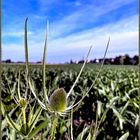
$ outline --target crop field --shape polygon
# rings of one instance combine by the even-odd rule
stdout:
[[[97,79],[96,78],[100,65],[88,64],[85,67],[80,77],[68,99],[67,106],[73,105],[81,100],[79,104],[69,111],[65,112],[65,114],[60,113],[60,116],[56,119],[54,114],[48,109],[42,109],[43,104],[38,101],[42,101],[45,105],[45,100],[43,90],[43,79],[41,65],[29,65],[29,74],[26,75],[26,68],[24,65],[14,64],[3,64],[2,75],[2,111],[3,115],[2,120],[2,139],[11,140],[23,139],[46,140],[53,139],[52,136],[58,140],[68,140],[72,139],[77,140],[94,140],[92,139],[101,140],[138,140],[139,107],[138,89],[139,85],[138,76],[138,66],[117,66],[105,65],[101,71]],[[56,89],[64,89],[68,93],[76,79],[82,65],[80,64],[67,64],[63,65],[47,65],[45,73],[45,87],[49,98],[51,94],[56,92]],[[31,80],[32,88],[27,82],[27,76]],[[33,89],[36,94],[33,94]],[[50,102],[53,101],[50,97]],[[58,112],[61,112],[60,107]],[[53,103],[54,109],[56,107]]]

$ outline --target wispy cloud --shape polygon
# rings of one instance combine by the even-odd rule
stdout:
[[[48,61],[52,63],[61,62],[69,61],[71,59],[78,60],[82,58],[85,54],[85,53],[89,48],[90,44],[94,46],[93,52],[93,56],[89,58],[98,58],[102,57],[104,52],[107,41],[109,36],[111,37],[111,41],[108,53],[108,56],[114,57],[117,55],[128,53],[129,54],[133,53],[133,54],[138,52],[138,15],[134,16],[126,19],[124,19],[118,22],[108,24],[101,27],[94,28],[86,30],[76,33],[74,33],[68,36],[51,40],[49,40],[48,55]],[[32,41],[29,40],[29,45],[30,61],[38,61],[42,59],[42,56],[44,43],[43,39],[39,40],[41,41],[36,41],[35,38],[42,38],[43,36],[44,33],[40,32],[40,34],[36,35],[33,34],[30,36]],[[16,47],[13,45],[9,45],[9,47],[7,47],[7,53],[6,50],[6,46],[4,54],[8,54],[9,49],[11,53],[13,50],[13,57],[11,54],[12,60],[16,59],[14,53],[14,49],[17,54],[21,54],[21,52],[24,54],[24,47],[23,46],[21,50],[21,45],[20,45]],[[22,60],[24,58],[23,54]],[[60,59],[63,58],[63,60]],[[135,27],[134,25],[135,22]]]
[[[51,23],[51,28],[50,26],[51,34],[52,38],[55,37],[66,35],[70,33],[79,29],[81,30],[81,29],[85,28],[89,24],[90,26],[91,22],[93,24],[100,20],[102,23],[103,15],[108,14],[112,15],[111,14],[111,13],[113,10],[117,10],[119,8],[123,6],[131,3],[136,0],[124,0],[122,3],[122,0],[112,1],[108,0],[108,1],[101,5],[93,5],[91,4],[83,5],[83,7],[77,11],[77,10],[73,12],[68,15],[64,16],[63,18],[58,21],[54,22]],[[123,16],[127,16],[127,13],[126,15]],[[108,4],[109,3],[111,4]]]
[[[136,55],[138,52],[138,15],[133,16],[133,17],[125,19],[121,21],[109,24],[106,25],[98,28],[95,28],[75,34],[65,37],[54,40],[51,43],[50,41],[50,46],[48,49],[48,54],[51,54],[50,59],[50,60],[57,54],[59,54],[61,56],[67,54],[67,60],[71,58],[80,59],[82,55],[83,57],[85,52],[87,49],[88,51],[88,47],[93,44],[94,46],[94,58],[97,57],[102,57],[101,53],[102,54],[103,54],[105,49],[105,45],[109,36],[111,37],[111,41],[108,53],[108,56],[110,56],[114,57],[119,54],[124,54],[126,53],[131,54],[131,52],[135,53]],[[72,57],[72,53],[74,54]],[[77,52],[77,56],[76,54]]]
[[[16,31],[12,31],[6,32],[3,33],[3,37],[23,37],[24,35],[24,30],[20,31],[20,30]],[[28,35],[32,35],[33,33],[34,32],[28,31]]]
[[[73,43],[71,44],[81,41],[85,41],[90,42],[87,44],[91,44],[93,43],[93,39],[94,41],[96,36],[96,38],[98,37],[100,37],[98,38],[103,37],[107,35],[118,34],[118,35],[121,34],[134,31],[137,32],[138,28],[138,15],[135,15],[135,16],[128,18],[122,20],[118,22],[109,23],[103,26],[98,27],[90,29],[85,30],[77,33],[74,33],[70,35],[63,37],[58,38],[53,40],[51,40],[52,44],[53,47],[55,45],[53,44],[57,44],[63,42],[65,44],[69,44]],[[77,46],[77,47],[81,47],[81,45],[74,45],[75,46],[74,49]],[[80,44],[84,44],[86,43],[82,43]],[[73,49],[72,45],[71,46]],[[54,42],[58,42],[56,43]]]

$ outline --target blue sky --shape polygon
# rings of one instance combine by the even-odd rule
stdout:
[[[35,62],[42,60],[43,49],[44,45],[45,33],[47,20],[49,20],[49,30],[47,58],[47,63],[61,63],[68,62],[72,59],[73,60],[80,60],[84,58],[90,46],[93,45],[93,48],[89,59],[100,58],[104,55],[106,44],[109,36],[111,37],[111,41],[107,55],[107,57],[114,57],[120,55],[128,54],[131,56],[138,54],[138,0],[74,0],[19,0],[3,0],[2,5],[2,48],[2,60],[9,59],[13,61],[24,61],[24,22],[26,17],[28,17],[28,34],[29,56],[29,61]]]

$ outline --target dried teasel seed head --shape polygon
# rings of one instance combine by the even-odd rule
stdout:
[[[56,89],[53,93],[50,98],[50,108],[54,111],[58,112],[62,112],[65,111],[65,110],[67,106],[67,100],[66,95],[67,95],[64,89],[62,88],[58,88],[60,89]]]
[[[19,103],[22,108],[26,108],[27,104],[26,100],[23,98],[21,98],[19,102]]]

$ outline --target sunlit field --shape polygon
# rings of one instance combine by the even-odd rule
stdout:
[[[79,105],[74,109],[73,108],[72,113],[67,113],[59,117],[56,125],[55,138],[67,140],[71,138],[71,135],[73,135],[74,140],[90,140],[94,137],[95,139],[100,140],[107,139],[105,140],[124,139],[138,139],[138,123],[139,117],[138,113],[139,109],[138,101],[139,103],[138,94],[138,66],[120,66],[104,65],[99,77],[97,79],[89,92]],[[41,109],[40,105],[35,98],[30,89],[26,84],[26,72],[25,65],[13,64],[3,64],[2,81],[2,101],[6,117],[3,117],[2,122],[2,139],[10,139],[14,140],[19,139],[25,139],[25,137],[30,128],[31,130],[28,134],[28,138],[35,139],[50,139],[51,132],[52,126],[52,121],[53,117],[51,113],[47,110]],[[68,93],[76,78],[82,65],[80,64],[67,64],[63,65],[46,65],[46,72],[45,85],[47,90],[50,95],[58,88],[64,88],[67,93]],[[69,99],[69,103],[73,104],[82,98],[83,93],[87,92],[90,87],[95,79],[99,69],[99,65],[87,64],[80,77]],[[42,65],[29,65],[29,76],[32,80],[32,84],[37,95],[40,100],[44,100],[42,89]],[[24,99],[26,93],[26,97],[27,105],[25,115],[27,125],[25,130],[24,128],[24,124],[21,119],[23,118],[21,109],[23,104],[19,102],[18,103],[19,95],[18,91]],[[22,124],[22,126],[17,126],[18,130],[14,129],[12,124],[10,127],[11,122],[7,122],[7,115],[17,124]],[[19,70],[20,72],[20,86],[19,83]],[[30,127],[33,125],[32,129]],[[34,124],[34,120],[36,121]]]

